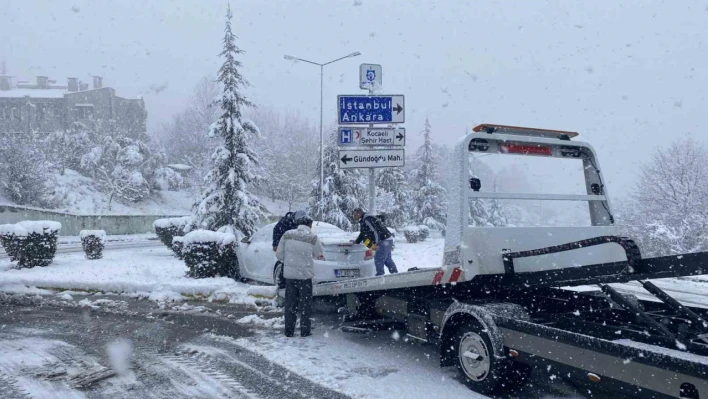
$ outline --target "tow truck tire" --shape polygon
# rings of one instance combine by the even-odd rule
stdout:
[[[474,391],[483,394],[498,393],[512,389],[509,379],[510,375],[511,361],[506,359],[494,346],[487,330],[478,322],[467,321],[458,327],[455,338],[456,365],[464,384]]]

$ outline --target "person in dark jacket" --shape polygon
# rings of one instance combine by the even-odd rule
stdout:
[[[391,255],[394,241],[391,232],[381,222],[375,215],[366,215],[364,211],[360,208],[356,208],[353,213],[353,219],[359,222],[360,228],[360,234],[354,242],[358,244],[363,242],[366,246],[375,251],[374,259],[376,270],[376,275],[384,275],[384,266],[386,266],[390,273],[397,273],[397,269]]]
[[[305,216],[305,211],[297,211],[295,212],[288,212],[280,219],[276,225],[273,230],[273,239],[272,243],[273,251],[276,251],[279,243],[284,233],[289,230],[296,229],[298,226],[297,221],[301,218]]]

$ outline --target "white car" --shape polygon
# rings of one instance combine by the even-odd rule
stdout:
[[[352,235],[331,224],[320,222],[313,222],[313,232],[319,236],[324,248],[324,260],[314,260],[315,275],[312,283],[330,282],[348,278],[367,277],[375,275],[375,267],[373,259],[373,252],[363,245],[351,243]],[[237,253],[239,272],[242,277],[270,284],[276,284],[281,288],[285,287],[282,275],[282,264],[278,262],[272,247],[273,230],[276,224],[274,223],[265,226],[255,232],[252,237],[244,237],[237,249]]]

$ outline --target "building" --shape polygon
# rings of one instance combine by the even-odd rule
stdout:
[[[11,76],[0,76],[0,137],[6,134],[48,133],[65,129],[76,121],[84,122],[90,126],[91,121],[102,120],[115,120],[117,126],[126,136],[143,140],[146,136],[147,113],[143,99],[128,99],[116,96],[114,88],[103,87],[102,76],[93,76],[93,86],[90,90],[88,85],[75,78],[67,78],[67,85],[61,85],[45,76],[36,76],[36,83],[20,82],[13,84]]]

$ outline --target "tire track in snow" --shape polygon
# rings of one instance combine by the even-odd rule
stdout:
[[[29,394],[21,388],[16,378],[15,378],[0,371],[0,393],[1,397],[6,398],[16,398],[20,399],[27,398],[32,398]]]
[[[174,394],[181,395],[185,398],[204,397],[223,398],[236,399],[261,399],[256,395],[245,387],[235,379],[220,370],[214,368],[209,365],[202,364],[189,357],[174,355],[155,355],[162,364],[169,369],[168,375],[171,372],[175,377],[180,376],[180,381],[171,376],[170,384],[173,391],[168,397],[175,398]]]

